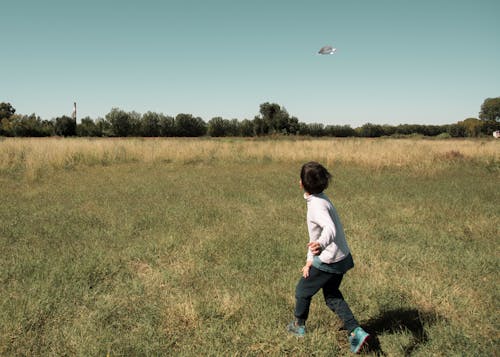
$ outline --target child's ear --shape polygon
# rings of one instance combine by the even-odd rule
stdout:
[[[302,189],[304,189],[304,187],[301,179],[299,182],[301,190]]]

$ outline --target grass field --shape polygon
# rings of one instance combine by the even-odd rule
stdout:
[[[326,164],[335,177],[327,191],[341,215],[356,265],[343,281],[343,293],[363,326],[378,337],[371,346],[371,354],[427,356],[431,355],[496,356],[500,347],[498,313],[499,309],[500,143],[490,140],[337,140],[81,139],[5,139],[0,142],[0,183],[2,190],[0,237],[0,356],[146,356],[151,355],[206,356],[325,356],[350,354],[344,331],[339,331],[340,322],[325,306],[320,295],[314,298],[305,339],[288,336],[284,327],[293,318],[294,290],[305,258],[307,238],[304,201],[298,185],[298,172],[303,161],[317,160]]]

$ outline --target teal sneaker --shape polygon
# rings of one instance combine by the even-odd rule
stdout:
[[[358,327],[352,331],[349,337],[351,352],[356,353],[357,353],[361,350],[363,346],[367,341],[370,335],[360,327]]]
[[[289,323],[287,327],[288,332],[298,337],[304,337],[306,330],[305,325],[298,325],[297,326],[296,321],[293,321]]]

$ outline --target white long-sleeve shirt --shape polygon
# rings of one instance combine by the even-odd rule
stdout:
[[[337,212],[333,204],[323,192],[319,194],[304,194],[307,204],[307,224],[310,240],[310,242],[319,242],[321,246],[322,250],[319,256],[320,261],[327,264],[337,263],[347,257],[350,253],[346,240],[343,228]],[[314,256],[309,248],[307,255],[307,260],[313,260]]]

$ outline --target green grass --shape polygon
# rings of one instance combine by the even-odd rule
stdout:
[[[129,163],[58,170],[34,180],[19,179],[14,173],[0,175],[2,194],[0,236],[0,356],[75,356],[214,355],[346,355],[349,349],[339,321],[325,306],[320,295],[314,298],[307,335],[303,340],[288,336],[284,328],[292,317],[295,285],[305,258],[307,238],[304,201],[297,182],[300,163],[264,162]],[[431,174],[418,174],[397,168],[373,169],[347,164],[330,167],[335,177],[327,192],[336,204],[343,221],[356,266],[344,279],[343,292],[360,322],[377,335],[379,344],[373,351],[393,355],[495,355],[499,349],[498,237],[499,217],[498,171],[477,164],[459,161]]]

